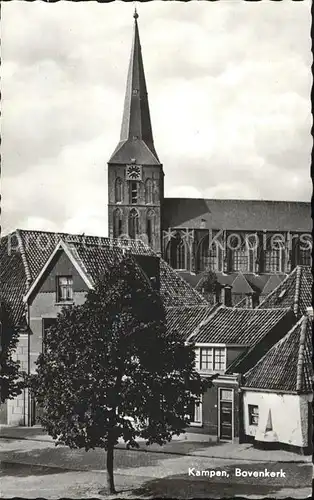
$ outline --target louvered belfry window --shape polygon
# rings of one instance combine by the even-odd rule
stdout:
[[[131,181],[130,184],[130,200],[131,204],[137,204],[138,202],[138,182],[134,181]]]

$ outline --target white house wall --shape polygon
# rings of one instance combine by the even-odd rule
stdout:
[[[244,433],[248,436],[257,437],[259,441],[263,441],[263,436],[265,432],[270,409],[271,413],[273,431],[278,435],[278,442],[299,447],[304,447],[308,446],[308,430],[309,414],[308,416],[309,407],[308,403],[311,401],[312,395],[297,395],[248,391],[244,391],[243,396],[243,401]],[[259,414],[258,425],[249,425],[249,416],[248,405],[256,405],[259,409]]]

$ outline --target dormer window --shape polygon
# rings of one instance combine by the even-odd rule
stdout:
[[[73,301],[73,280],[72,276],[58,276],[57,279],[57,288],[56,293],[57,297],[56,298],[58,303],[61,302],[66,302]]]
[[[226,371],[226,347],[209,347],[207,348],[200,348],[200,370],[211,371]]]
[[[132,92],[133,95],[138,95],[138,89],[133,89]]]

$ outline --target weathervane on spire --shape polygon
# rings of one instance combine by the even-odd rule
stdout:
[[[137,20],[139,16],[137,12],[137,11],[136,7],[135,7],[133,16],[135,20]]]

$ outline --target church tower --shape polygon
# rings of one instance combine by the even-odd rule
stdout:
[[[164,172],[154,146],[145,76],[138,27],[138,15],[135,9],[134,18],[134,33],[127,82],[120,138],[119,142],[108,163],[108,217],[109,237],[114,238],[122,237],[139,238],[149,244],[157,253],[161,253],[161,212],[164,193]]]

